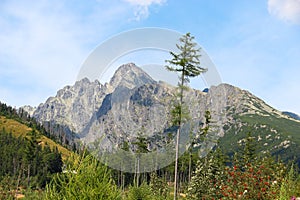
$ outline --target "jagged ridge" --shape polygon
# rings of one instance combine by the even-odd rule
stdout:
[[[51,97],[37,108],[33,115],[36,118],[41,122],[48,121],[53,121],[56,123],[66,125],[80,137],[84,142],[93,142],[100,138],[104,141],[106,147],[113,145],[119,146],[124,140],[132,140],[136,137],[138,132],[142,132],[150,138],[159,133],[163,133],[170,128],[170,105],[176,91],[174,87],[162,82],[157,82],[135,65],[131,63],[122,66],[116,71],[110,82],[103,85],[97,81],[92,82],[86,79],[76,82],[74,86],[67,86],[58,92],[55,97]],[[204,121],[204,114],[207,109],[211,112],[214,130],[212,132],[219,137],[223,137],[222,140],[224,144],[237,145],[239,138],[243,138],[249,130],[254,132],[259,130],[259,134],[256,135],[259,144],[263,146],[262,151],[269,149],[276,153],[290,154],[287,149],[295,147],[292,145],[286,145],[288,136],[290,142],[294,140],[296,144],[300,144],[300,134],[295,134],[300,132],[300,123],[292,119],[266,104],[264,101],[256,97],[249,92],[227,84],[222,84],[217,86],[212,86],[208,91],[204,92],[192,89],[185,93],[185,101],[189,108],[190,112],[191,118],[195,120]],[[280,138],[273,142],[260,144],[261,138],[265,138],[274,132],[274,138]],[[284,121],[293,123],[294,130],[291,130],[282,123],[280,128],[276,124]]]

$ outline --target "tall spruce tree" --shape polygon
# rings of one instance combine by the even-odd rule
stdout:
[[[200,66],[200,49],[195,46],[197,45],[194,41],[194,37],[189,33],[184,34],[179,40],[181,44],[175,44],[179,51],[179,53],[170,52],[172,59],[170,60],[166,60],[167,64],[166,69],[170,71],[179,73],[179,77],[178,88],[179,89],[178,98],[171,113],[172,113],[173,117],[173,125],[178,127],[177,131],[176,140],[175,166],[174,187],[174,200],[178,199],[177,198],[178,164],[179,138],[180,140],[180,129],[184,121],[183,121],[185,113],[184,112],[184,101],[183,97],[184,95],[184,91],[188,89],[187,85],[190,81],[190,77],[196,77],[208,70]]]

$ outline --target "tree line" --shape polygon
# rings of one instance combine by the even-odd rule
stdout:
[[[5,118],[13,119],[25,125],[38,131],[42,134],[60,144],[66,147],[75,151],[78,146],[74,141],[75,136],[73,132],[66,127],[66,126],[58,124],[54,122],[47,122],[39,123],[35,118],[31,116],[22,108],[17,109],[4,103],[3,104],[0,100],[0,115],[7,117]]]
[[[34,130],[29,133],[27,137],[17,137],[17,138],[3,128],[0,132],[0,179],[1,187],[11,187],[16,189],[20,186],[34,188],[43,188],[50,180],[53,174],[61,172],[63,163],[61,155],[56,148],[51,150],[49,146],[45,145],[44,147],[37,142],[36,138],[36,134]]]

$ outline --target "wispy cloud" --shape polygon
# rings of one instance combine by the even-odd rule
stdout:
[[[153,4],[161,3],[157,1],[142,2],[138,3],[133,1],[125,2],[123,0],[101,1],[76,1],[76,3],[69,3],[69,1],[49,0],[37,1],[39,2],[11,0],[0,3],[0,83],[0,100],[9,102],[10,104],[19,106],[21,102],[29,104],[36,104],[48,96],[54,95],[56,90],[67,84],[72,84],[75,80],[81,64],[93,48],[120,28],[128,23],[128,19],[132,18],[135,7],[141,5],[144,9]],[[27,88],[33,88],[33,85],[37,86],[32,90]],[[22,92],[17,88],[23,88]]]
[[[7,80],[0,80],[1,85],[5,86],[7,92],[3,93],[1,88],[1,99],[9,101],[14,105],[19,105],[18,101],[22,100],[28,103],[37,103],[32,101],[32,96],[41,96],[53,94],[54,90],[64,84],[72,82],[73,76],[76,77],[76,69],[81,61],[84,51],[81,47],[82,43],[78,42],[82,32],[76,25],[76,18],[71,14],[66,12],[64,5],[59,3],[51,4],[52,2],[42,1],[31,4],[26,1],[7,1],[1,5],[0,24],[1,22],[0,41],[0,77],[6,77]],[[41,89],[29,90],[34,86]],[[10,90],[12,94],[7,94]],[[23,87],[23,91],[19,89]],[[45,94],[38,93],[41,92]]]
[[[274,15],[280,19],[285,21],[297,24],[300,24],[300,0],[268,0],[268,9],[271,14]]]
[[[161,5],[167,1],[165,0],[124,0],[124,1],[129,3],[134,6],[134,10],[135,20],[139,21],[140,20],[149,16],[149,7],[152,5]]]

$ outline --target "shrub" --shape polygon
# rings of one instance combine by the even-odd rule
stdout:
[[[117,188],[111,177],[111,174],[107,167],[103,165],[97,160],[92,156],[88,155],[88,156],[77,157],[73,157],[69,160],[69,164],[63,172],[64,173],[56,175],[49,185],[47,185],[45,195],[45,199],[53,200],[58,199],[83,199],[114,200],[121,199],[121,192]]]

